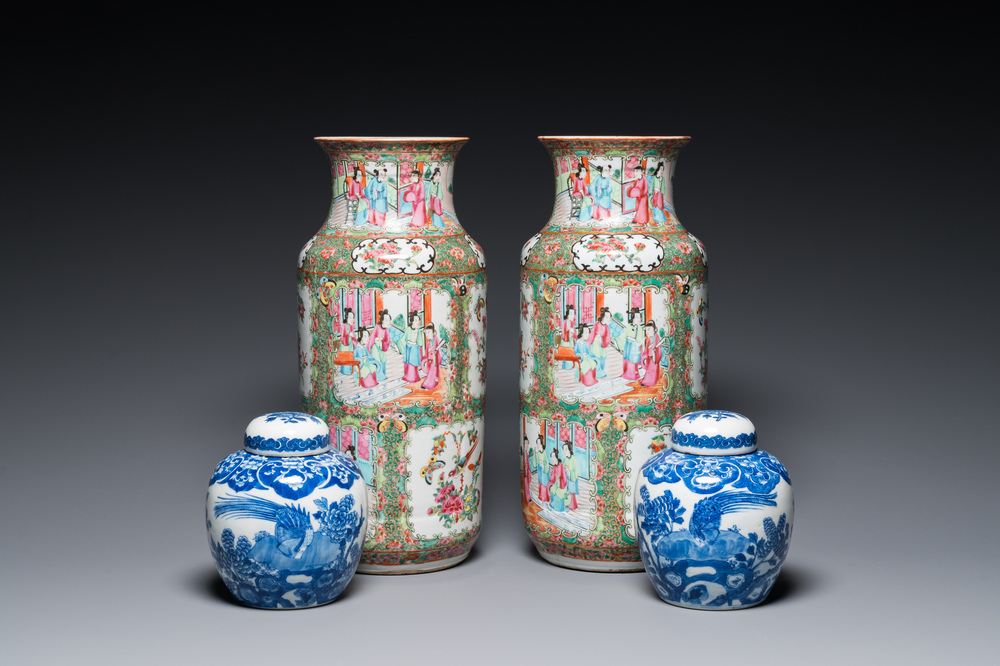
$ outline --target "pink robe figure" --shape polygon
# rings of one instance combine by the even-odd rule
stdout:
[[[649,211],[648,184],[644,175],[640,174],[639,178],[632,183],[626,192],[627,196],[636,200],[636,211],[633,219],[636,224],[646,224],[649,220]]]
[[[573,182],[572,197],[580,197],[589,196],[590,194],[589,188],[584,178],[578,176],[573,178]]]
[[[543,485],[539,480],[539,502],[550,502],[551,498],[548,485]]]
[[[531,478],[531,469],[528,454],[528,450],[524,449],[522,452],[523,458],[522,464],[523,466],[522,470],[523,474],[523,488],[525,501],[530,502],[531,500],[530,488]]]
[[[638,365],[626,358],[623,361],[623,371],[621,377],[628,381],[635,381],[640,379],[638,371]]]
[[[354,331],[353,325],[346,323],[342,323],[340,340],[342,348],[345,348],[349,350],[353,348],[353,342],[352,338]]]
[[[568,478],[563,462],[557,462],[552,468],[550,479],[550,486],[558,480],[560,489],[566,489]]]
[[[662,191],[656,190],[653,194],[651,199],[652,207],[663,210],[664,206],[664,199]]]
[[[647,387],[655,386],[659,378],[659,366],[661,359],[661,352],[659,347],[660,339],[657,333],[653,332],[651,338],[649,335],[645,338],[642,351],[641,361],[645,369],[645,375],[640,384]]]
[[[580,382],[587,386],[592,386],[599,382],[596,377],[596,369],[590,369],[580,375]]]
[[[431,212],[439,216],[443,216],[443,208],[442,204],[441,199],[436,196],[432,194],[429,197],[429,205]]]
[[[427,219],[425,207],[425,197],[424,182],[419,179],[409,185],[403,195],[403,200],[412,204],[413,208],[413,215],[410,221],[410,226],[415,227],[422,227],[427,226]]]
[[[562,331],[562,340],[564,346],[572,346],[572,342],[575,336],[576,322],[575,314],[565,319],[564,319]]]
[[[376,324],[372,334],[367,344],[367,349],[370,351],[377,340],[381,342],[381,351],[386,352],[388,351],[391,341],[388,329],[382,327],[381,324]]]
[[[420,381],[419,372],[417,366],[409,364],[404,364],[404,371],[403,378],[405,382],[410,383],[414,383]]]
[[[594,325],[588,338],[591,353],[597,365],[596,374],[596,379],[602,379],[607,377],[606,371],[607,349],[610,345],[611,339],[609,326],[598,320]],[[595,345],[596,339],[600,339],[600,345]]]
[[[606,349],[610,344],[610,327],[598,320],[593,326],[587,341],[589,345],[593,345],[594,340],[599,336],[601,339],[601,346]]]
[[[421,351],[421,366],[426,375],[424,382],[421,384],[421,388],[427,390],[433,390],[438,386],[439,378],[439,370],[442,359],[442,355],[439,348],[440,340],[436,334],[429,338],[425,338],[425,343],[424,347]]]
[[[549,483],[549,488],[558,481],[559,488],[564,490],[566,489],[568,477],[563,462],[559,462],[552,466]]]
[[[376,376],[376,372],[374,371],[361,378],[360,385],[365,388],[370,388],[376,386],[378,383]]]
[[[350,184],[348,185],[347,196],[349,200],[365,200],[367,205],[367,198],[364,193],[364,188],[358,180],[352,180]],[[366,215],[367,221],[371,223],[372,214],[370,205],[368,205]]]

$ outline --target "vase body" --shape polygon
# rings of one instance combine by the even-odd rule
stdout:
[[[298,412],[277,412],[258,417],[248,425],[243,450],[232,454],[217,465],[208,488],[206,514],[209,544],[219,572],[231,593],[242,603],[255,607],[277,609],[303,608],[332,602],[341,594],[357,569],[366,530],[367,495],[359,468],[349,456],[330,448],[330,432],[326,423],[316,417]]]
[[[688,137],[541,137],[553,160],[557,179],[554,211],[546,227],[527,242],[521,256],[520,366],[522,507],[526,528],[541,556],[555,565],[594,571],[641,571],[632,494],[638,470],[652,453],[663,448],[675,417],[704,406],[707,392],[707,258],[703,245],[682,227],[673,206],[672,179],[678,153]]]
[[[794,506],[790,478],[784,466],[773,456],[756,448],[756,433],[752,423],[740,414],[720,410],[706,410],[684,415],[673,425],[670,448],[651,457],[642,468],[635,497],[642,558],[646,570],[660,598],[676,606],[707,610],[733,610],[757,605],[767,597],[786,558],[792,529]]]
[[[298,277],[300,385],[303,409],[327,421],[336,446],[353,457],[361,469],[369,496],[370,519],[359,571],[366,573],[412,573],[447,568],[468,556],[481,524],[481,466],[484,444],[486,297],[485,262],[481,247],[463,230],[454,212],[452,186],[455,158],[465,139],[377,139],[317,138],[331,160],[333,201],[325,225],[300,252]]]

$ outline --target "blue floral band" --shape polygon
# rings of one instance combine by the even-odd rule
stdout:
[[[255,436],[245,435],[245,447],[251,450],[278,453],[299,453],[324,450],[330,446],[330,438],[328,432],[315,437],[306,439],[284,437],[280,438],[266,438],[259,435]]]
[[[727,485],[740,489],[745,488],[755,493],[770,493],[782,479],[790,485],[789,475],[782,463],[773,456],[761,450],[745,455],[727,456],[701,456],[666,450],[651,456],[640,470],[650,484],[673,483],[683,482],[688,489],[699,494],[715,493]]]
[[[672,441],[679,446],[713,449],[738,449],[756,446],[756,432],[742,433],[735,437],[724,437],[720,435],[709,436],[680,432],[676,428],[672,433]]]
[[[257,489],[272,490],[284,499],[297,500],[310,494],[317,488],[328,488],[334,486],[350,489],[361,476],[356,466],[346,455],[338,452],[325,453],[312,456],[271,458],[238,450],[219,463],[210,481],[210,485],[216,483],[228,485],[234,491],[241,492]]]

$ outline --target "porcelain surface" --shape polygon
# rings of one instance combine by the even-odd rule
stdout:
[[[330,448],[330,433],[326,423],[307,413],[281,412],[259,416],[247,426],[244,450],[233,453],[217,465],[208,485],[206,520],[210,547],[218,569],[230,592],[241,602],[253,607],[277,609],[303,608],[332,602],[342,593],[358,567],[367,520],[367,499],[360,470],[350,457]]]
[[[546,560],[566,567],[596,571],[641,571],[633,502],[638,470],[648,457],[666,446],[672,422],[683,413],[704,407],[707,396],[707,336],[708,322],[707,255],[702,244],[682,226],[673,203],[672,182],[678,154],[688,137],[541,137],[553,160],[556,179],[555,206],[547,225],[526,243],[521,253],[520,316],[520,449],[523,519],[532,542]]]
[[[479,533],[482,490],[481,464],[485,441],[484,424],[487,313],[485,259],[482,248],[464,231],[455,214],[452,186],[456,157],[464,138],[323,138],[316,139],[329,157],[332,180],[332,202],[325,224],[300,252],[298,278],[299,370],[303,409],[329,423],[334,446],[357,461],[367,491],[371,513],[360,571],[366,573],[419,573],[457,564],[468,555]]]
[[[695,412],[681,417],[674,425],[670,448],[653,456],[643,465],[636,491],[636,520],[639,526],[641,555],[646,570],[659,596],[668,603],[694,609],[727,610],[756,606],[768,596],[787,555],[793,520],[794,506],[790,478],[784,466],[774,456],[756,449],[756,431],[749,419],[733,412],[713,410]]]

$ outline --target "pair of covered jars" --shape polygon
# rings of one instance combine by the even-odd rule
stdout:
[[[301,608],[329,603],[341,594],[358,567],[368,515],[368,502],[359,466],[345,453],[331,449],[329,429],[320,419],[305,413],[284,412],[262,415],[248,424],[243,449],[220,462],[210,480],[206,513],[210,547],[223,580],[236,598],[248,605],[265,608]],[[786,469],[776,458],[756,448],[756,430],[747,418],[733,412],[712,410],[687,413],[674,424],[669,448],[651,457],[640,470],[635,500],[640,552],[645,568],[660,597],[673,604],[692,608],[729,609],[753,606],[763,601],[773,585],[787,553],[793,518],[792,490]]]

